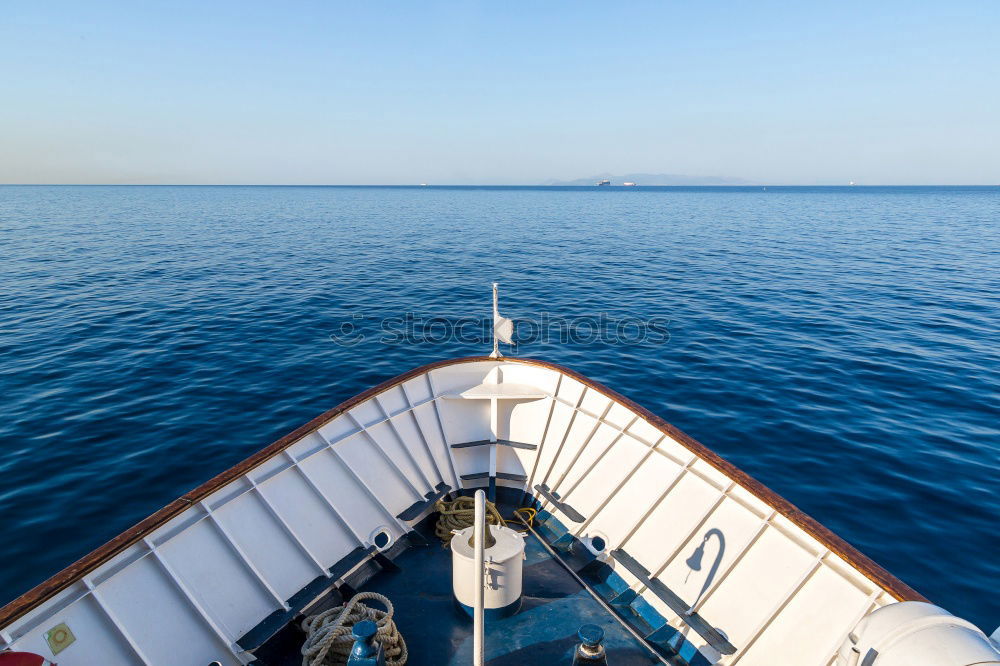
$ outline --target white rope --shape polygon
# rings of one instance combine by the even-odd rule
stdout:
[[[301,650],[303,657],[302,666],[341,666],[346,664],[353,643],[352,630],[354,624],[366,619],[374,621],[378,628],[376,638],[384,648],[387,666],[402,666],[406,663],[408,655],[406,644],[392,620],[393,606],[385,596],[372,592],[360,592],[344,605],[304,619],[301,625],[308,637]],[[385,612],[359,603],[367,599],[376,601],[385,606]]]

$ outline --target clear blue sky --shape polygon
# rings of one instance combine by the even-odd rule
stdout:
[[[303,2],[48,2],[6,0],[0,10],[0,182],[307,183],[533,183],[611,173],[642,172],[740,177],[754,182],[800,184],[1000,184],[1000,2],[728,2]]]

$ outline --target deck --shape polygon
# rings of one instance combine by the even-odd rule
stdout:
[[[577,640],[576,633],[582,624],[596,624],[604,629],[609,662],[619,666],[645,666],[664,663],[651,653],[633,636],[532,536],[527,536],[523,576],[523,605],[518,613],[508,618],[487,621],[485,629],[486,662],[491,666],[518,666],[526,664],[570,665]],[[433,520],[421,522],[417,531],[428,543],[411,545],[394,558],[391,566],[383,568],[355,591],[373,591],[387,596],[395,606],[394,619],[408,646],[410,666],[468,665],[472,663],[472,621],[454,603],[451,586],[451,555],[433,535]],[[298,650],[305,636],[294,621],[258,651],[258,666],[299,666],[301,659]],[[311,613],[340,603],[340,594],[311,609]],[[500,505],[503,515],[510,516],[513,507]]]

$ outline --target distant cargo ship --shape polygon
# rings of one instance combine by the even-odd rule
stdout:
[[[604,179],[599,181],[595,184],[598,186],[608,186],[612,185],[610,179]]]

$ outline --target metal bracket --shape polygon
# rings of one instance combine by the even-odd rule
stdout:
[[[610,552],[611,557],[618,562],[679,616],[684,622],[709,643],[709,645],[724,655],[734,654],[737,650],[721,633],[697,613],[687,614],[690,606],[658,579],[650,577],[650,572],[631,556],[622,549],[615,549]]]
[[[452,488],[443,482],[439,482],[433,491],[428,492],[424,497],[424,499],[416,502],[395,517],[400,520],[407,521],[411,521],[417,518],[421,513],[450,492]]]
[[[535,486],[535,490],[571,520],[577,523],[581,523],[586,520],[584,516],[567,503],[562,501],[557,493],[549,489],[547,485],[543,483]]]

